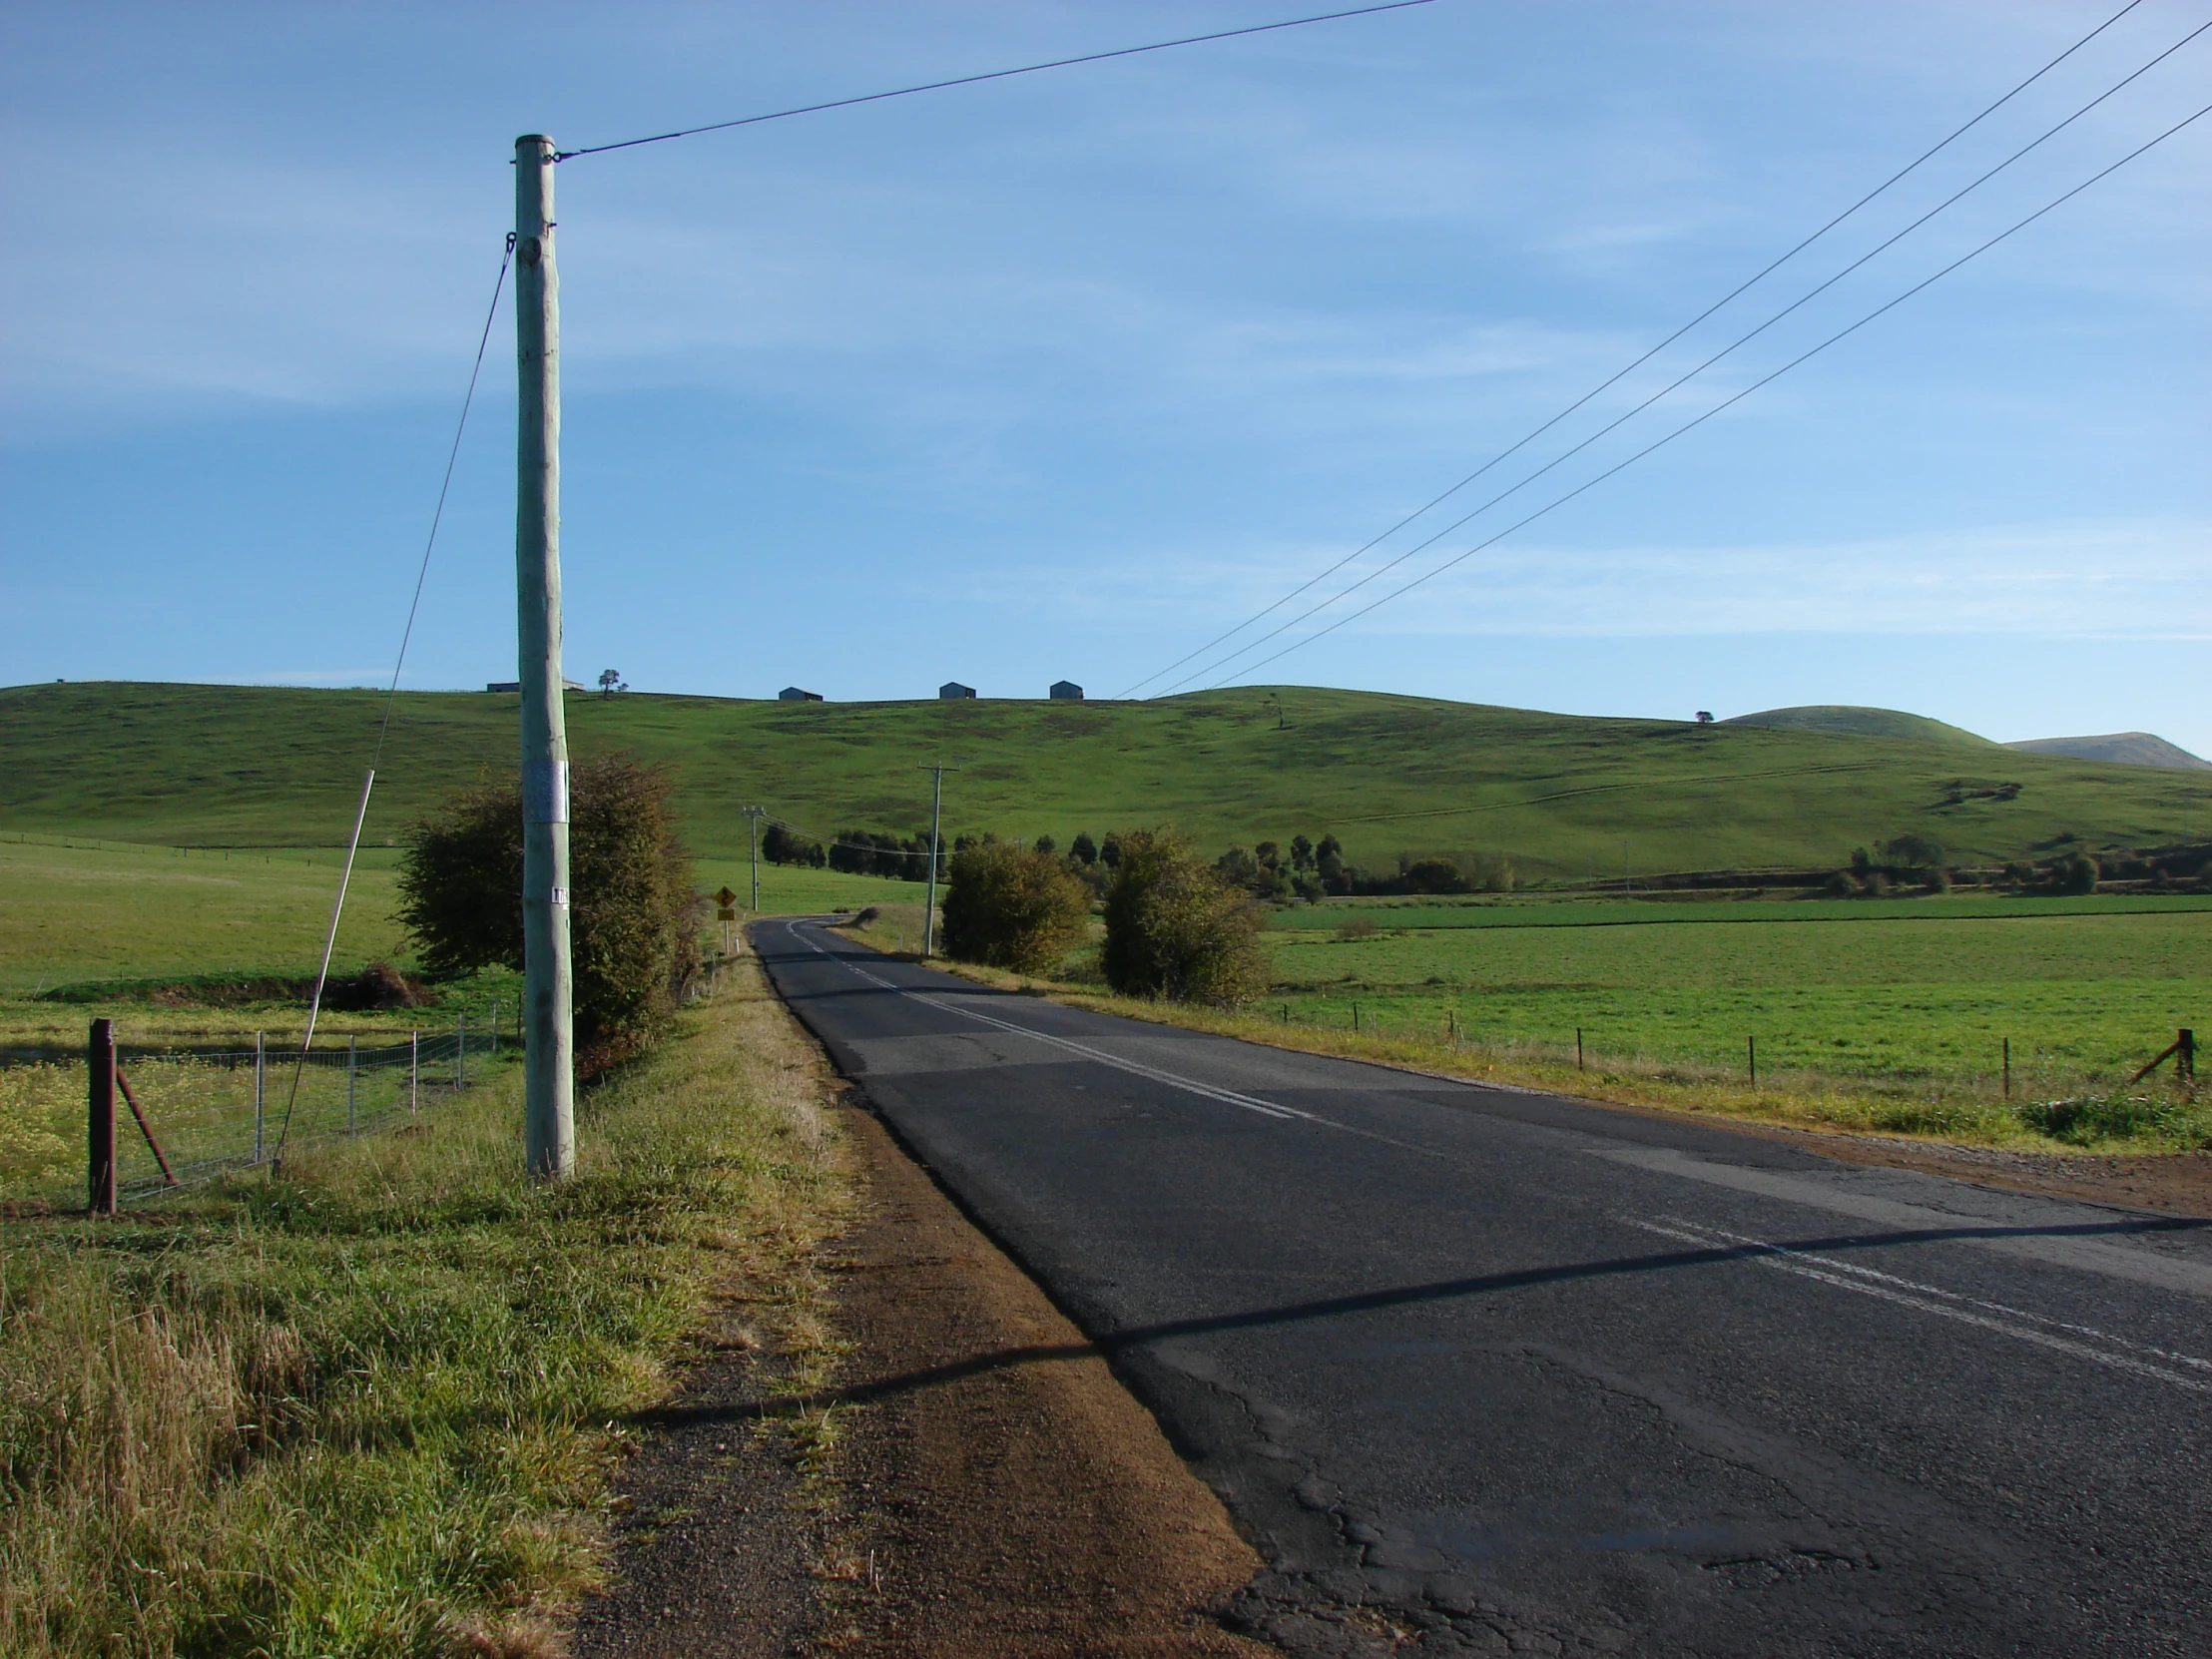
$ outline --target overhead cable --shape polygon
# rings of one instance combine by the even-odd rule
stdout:
[[[1117,694],[1124,698],[1208,652],[1269,615],[1394,535],[1594,399],[1863,209],[2130,13],[2143,1],[2129,0],[2127,4],[1922,154],[1638,357],[1433,498],[1340,560],[1231,629]]]
[[[1704,372],[1923,226],[2097,107],[2186,44],[2212,29],[2209,20],[1927,212],[1780,310],[1504,490],[1316,605],[1170,686],[1170,692],[1216,671],[1367,586],[1541,477]]]
[[[1434,0],[1390,0],[1386,3],[1077,56],[830,101],[715,123],[640,138],[554,153],[555,162],[805,115],[1056,69],[1157,52],[1179,47],[1284,30],[1430,4]]]
[[[1211,690],[1245,677],[1367,615],[1450,569],[1560,507],[1730,407],[1875,320],[2209,114],[2212,106],[2207,104],[2105,168],[1847,326],[1687,422],[1528,515],[1380,598],[1220,682]]]
[[[508,235],[437,495],[370,762],[365,775],[304,1027],[273,1159],[273,1173],[285,1144],[306,1057],[310,1047],[334,949],[334,943],[376,774],[392,718],[398,686],[462,440],[515,244],[514,236]]]

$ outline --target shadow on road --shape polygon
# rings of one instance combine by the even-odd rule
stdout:
[[[641,1425],[666,1427],[699,1422],[794,1416],[837,1405],[859,1404],[933,1387],[1003,1369],[1100,1357],[1109,1361],[1132,1349],[1175,1339],[1342,1317],[1556,1283],[1667,1271],[1814,1251],[1837,1252],[1916,1244],[2018,1238],[2088,1237],[2200,1231],[2212,1224],[2178,1217],[2043,1227],[1988,1226],[1909,1230],[1669,1252],[1436,1282],[1134,1328],[1080,1344],[1042,1345],[995,1350],[941,1366],[801,1394],[720,1405],[672,1406],[635,1413],[630,1420]]]

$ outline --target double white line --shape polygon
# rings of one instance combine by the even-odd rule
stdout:
[[[816,939],[802,932],[801,937],[815,950],[867,982],[943,1012],[965,1018],[1179,1090],[1277,1119],[1329,1123],[1318,1115],[1201,1082],[1057,1036],[1050,1035],[895,984],[829,951]]]
[[[1668,1238],[1707,1247],[1744,1249],[1746,1260],[1838,1288],[1944,1318],[2201,1394],[2212,1394],[2212,1361],[2161,1350],[2095,1330],[1930,1286],[1829,1257],[1669,1217],[1666,1224],[1627,1218],[1630,1226]]]

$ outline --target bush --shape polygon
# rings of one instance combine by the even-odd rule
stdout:
[[[575,765],[571,775],[570,876],[575,1028],[580,1055],[591,1070],[629,1053],[665,1028],[683,990],[701,966],[695,926],[703,903],[693,894],[691,855],[677,836],[671,807],[673,781],[665,770],[618,755]],[[434,974],[460,973],[487,966],[522,967],[522,812],[518,787],[510,782],[466,791],[414,828],[401,862],[399,916]]]
[[[2060,894],[2090,894],[2096,891],[2101,873],[2096,860],[2084,852],[2076,852],[2057,860],[2048,867],[2046,876],[2047,890]]]
[[[1261,993],[1268,984],[1268,962],[1258,937],[1263,919],[1258,905],[1204,862],[1188,841],[1168,828],[1119,834],[1116,876],[1105,901],[1106,935],[1101,964],[1109,984],[1119,993],[1230,1005]]]
[[[1469,883],[1456,862],[1447,857],[1432,856],[1410,861],[1402,870],[1401,883],[1405,891],[1417,894],[1441,894],[1462,892],[1468,889]]]
[[[1057,965],[1069,948],[1081,938],[1090,910],[1090,890],[1054,854],[991,841],[957,850],[951,861],[950,884],[943,902],[942,947],[953,958],[1038,973]]]

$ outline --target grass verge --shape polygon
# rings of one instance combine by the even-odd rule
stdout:
[[[522,1655],[558,1652],[557,1618],[603,1571],[602,1516],[627,1414],[669,1393],[673,1367],[736,1297],[791,1359],[782,1386],[820,1387],[833,1357],[816,1255],[842,1223],[848,1196],[819,1060],[748,960],[686,1017],[681,1035],[579,1100],[577,1178],[556,1188],[531,1183],[521,1170],[517,1076],[473,1092],[415,1131],[342,1143],[288,1161],[284,1180],[237,1179],[163,1212],[103,1222],[20,1215],[0,1221],[0,1647],[10,1655]]]
[[[1756,1088],[1742,1074],[1653,1056],[1592,1055],[1578,1068],[1572,1048],[1545,1042],[1452,1041],[1409,1034],[1365,1035],[1268,1017],[1279,1002],[1228,1010],[1117,996],[1101,989],[943,960],[931,964],[983,984],[1051,998],[1070,1005],[1297,1050],[1672,1113],[1715,1116],[1796,1128],[2034,1151],[2189,1152],[2212,1146],[2212,1100],[2165,1082],[2075,1091],[2060,1099],[2005,1100],[1993,1090],[1947,1083],[1911,1083],[1839,1078],[1804,1069],[1762,1073]],[[905,953],[904,931],[880,920],[835,929],[855,941],[886,952]]]

